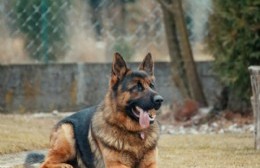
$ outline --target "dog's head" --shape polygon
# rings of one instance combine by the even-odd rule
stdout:
[[[128,68],[124,60],[119,53],[115,53],[113,62],[112,67],[112,72],[111,76],[110,87],[112,94],[112,96],[115,101],[116,106],[117,110],[123,112],[134,121],[139,122],[142,128],[148,128],[149,124],[153,122],[156,116],[156,112],[160,107],[163,101],[163,97],[159,95],[156,91],[155,87],[154,66],[151,54],[150,53],[145,57],[143,61],[139,66],[138,70],[132,70]]]

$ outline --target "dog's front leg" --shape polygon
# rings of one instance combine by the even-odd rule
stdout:
[[[106,166],[104,167],[109,168],[132,168],[130,167],[125,165],[119,162],[109,161],[105,162],[105,164]]]
[[[107,148],[102,145],[101,150],[102,155],[104,163],[106,168],[131,168],[131,165],[133,164],[133,160],[132,162],[131,158],[124,156],[121,155],[123,154],[119,152],[112,149]]]
[[[157,148],[154,149],[146,153],[140,164],[140,168],[155,168],[159,167],[157,165],[157,157],[158,153]]]
[[[131,166],[123,164],[120,160],[118,160],[115,158],[105,157],[107,158],[104,158],[105,167],[108,168],[131,168]]]

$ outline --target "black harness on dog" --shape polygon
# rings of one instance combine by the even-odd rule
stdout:
[[[95,111],[96,111],[96,107],[91,107],[86,109],[85,109],[75,113],[75,114],[72,115],[65,118],[58,123],[57,126],[58,127],[62,124],[67,123],[72,124],[74,132],[75,140],[75,145],[76,151],[80,154],[81,158],[81,159],[86,166],[86,167],[90,168],[94,168],[94,156],[91,150],[90,145],[88,138],[89,130],[91,122],[91,120]],[[77,163],[77,158],[73,159],[75,160],[70,161],[70,163]]]

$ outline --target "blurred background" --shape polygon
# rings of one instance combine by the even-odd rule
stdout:
[[[49,63],[102,62],[111,61],[112,54],[116,51],[120,51],[129,61],[140,61],[145,54],[149,51],[153,53],[155,60],[162,61],[169,61],[169,57],[164,26],[163,15],[161,5],[155,0],[148,1],[142,0],[78,0],[74,1],[70,0],[43,0],[39,1],[35,0],[4,0],[0,2],[1,11],[1,25],[0,29],[1,33],[1,50],[0,60],[1,64]],[[182,3],[185,10],[185,19],[189,33],[189,37],[193,44],[193,48],[196,53],[204,48],[202,42],[207,32],[208,17],[212,9],[212,5],[210,0],[205,0],[201,2],[186,0]],[[210,54],[203,53],[195,54],[195,59],[211,59]]]
[[[210,107],[211,111],[218,112],[228,108],[241,113],[248,113],[252,111],[250,105],[250,78],[247,68],[251,65],[259,65],[260,61],[259,55],[259,2],[251,0],[227,1],[204,0],[200,1],[188,0],[88,0],[1,0],[0,5],[0,69],[1,73],[0,80],[0,112],[22,112],[49,111],[55,110],[62,111],[75,111],[81,108],[95,104],[102,100],[108,81],[112,58],[115,52],[120,52],[123,56],[134,67],[138,66],[135,62],[140,62],[147,53],[151,52],[156,63],[156,75],[158,83],[158,90],[165,98],[166,102],[171,108],[182,107],[187,100],[191,100],[196,107]]]
[[[103,97],[108,79],[110,66],[105,70],[100,67],[88,68],[92,65],[77,65],[87,63],[100,63],[103,65],[108,62],[112,62],[113,53],[118,52],[129,62],[140,62],[148,52],[151,52],[156,62],[170,62],[169,48],[167,42],[167,35],[164,24],[171,21],[164,20],[163,13],[163,9],[160,2],[155,0],[148,1],[142,0],[138,1],[134,0],[79,0],[75,1],[69,0],[18,0],[4,0],[0,2],[0,38],[1,42],[0,51],[0,64],[4,67],[0,78],[3,84],[0,88],[2,92],[1,97],[4,98],[0,101],[2,111],[34,111],[40,110],[47,111],[56,109],[64,111],[76,110],[80,109],[77,105],[81,104],[80,108],[93,104],[97,104]],[[209,0],[205,0],[201,3],[189,0],[185,0],[182,4],[184,10],[183,15],[191,45],[188,46],[189,50],[192,48],[194,59],[198,61],[206,61],[213,60],[211,54],[206,51],[204,39],[207,34],[208,17],[212,10],[212,2]],[[165,97],[169,98],[167,102],[170,103],[175,95],[177,100],[183,98],[178,92],[178,88],[174,87],[172,83],[170,66],[167,64],[160,67],[169,67],[159,75],[166,77],[167,87],[163,90]],[[100,80],[103,85],[96,82],[91,84],[94,78],[93,74],[101,74],[103,80]],[[179,66],[175,68],[183,71],[182,60],[175,60],[176,53],[173,53],[173,62],[177,62]],[[70,64],[70,68],[65,72],[63,63]],[[93,86],[100,86],[101,92],[96,93],[97,88],[93,88]],[[166,90],[172,90],[177,94],[166,95],[169,91]],[[98,69],[91,74],[88,72],[94,69]],[[93,95],[97,95],[95,101],[92,99]],[[180,71],[180,78],[184,75]],[[59,90],[67,90],[67,91],[60,92]],[[174,33],[178,39],[177,32]],[[178,48],[178,44],[173,44]],[[65,102],[62,104],[60,99]],[[177,41],[183,41],[181,38]],[[81,78],[87,78],[87,81]],[[196,11],[203,12],[200,14]],[[87,96],[94,92],[91,96]],[[51,108],[43,108],[47,106]]]

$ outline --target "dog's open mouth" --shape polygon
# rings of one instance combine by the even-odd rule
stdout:
[[[150,123],[151,121],[152,123],[155,119],[156,115],[152,113],[151,109],[150,111],[146,111],[141,108],[137,106],[135,106],[132,110],[132,112],[135,116],[136,117],[139,119],[139,124],[140,124],[142,128],[146,128],[149,127]]]

